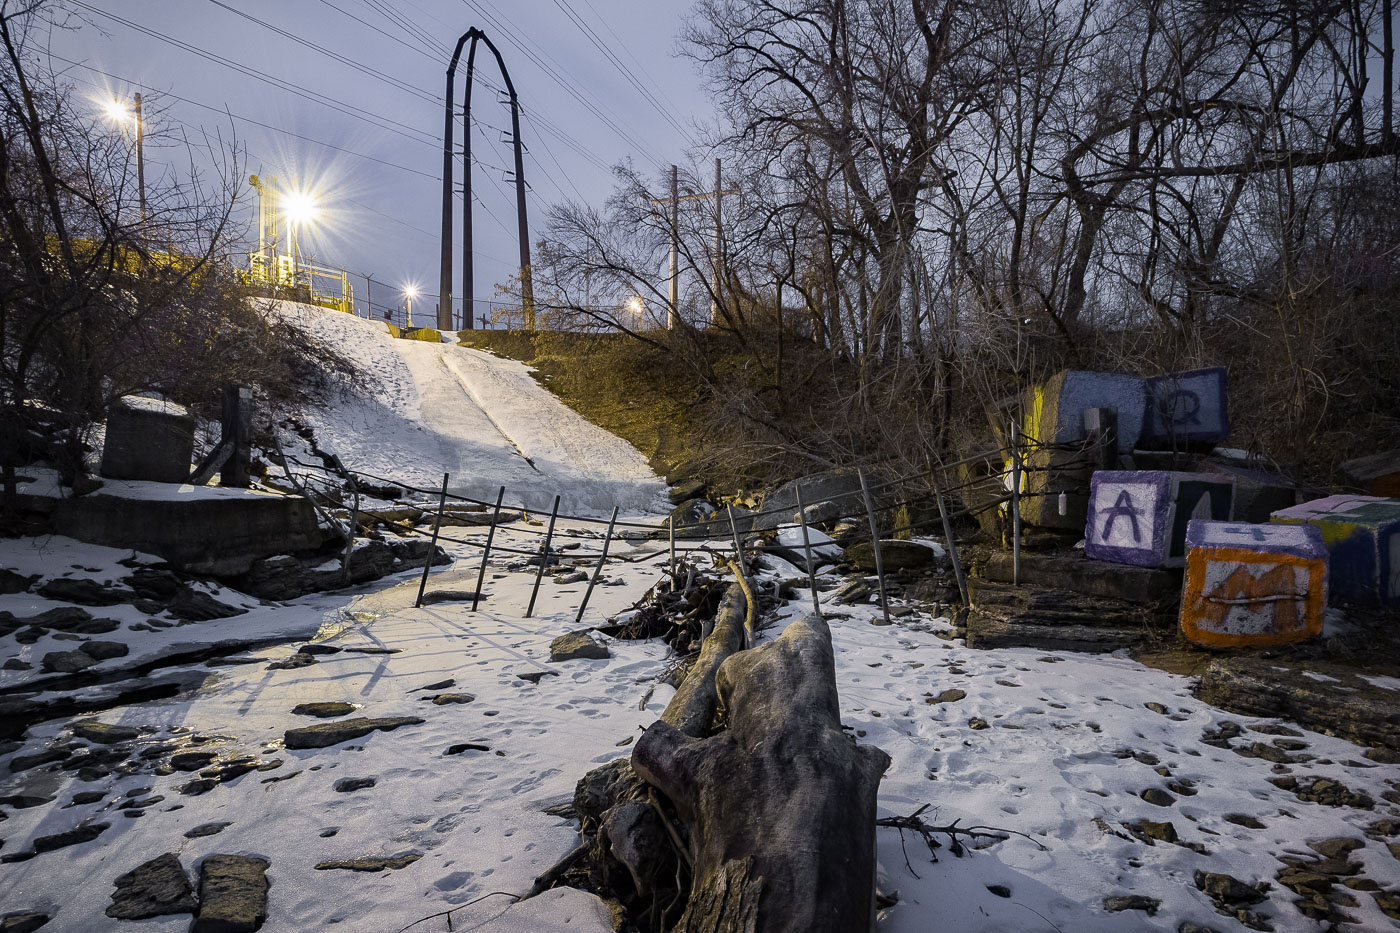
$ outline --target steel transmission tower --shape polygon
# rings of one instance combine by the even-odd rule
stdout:
[[[464,46],[469,43],[463,116],[464,134],[463,293],[463,329],[474,328],[471,139],[471,100],[477,43],[483,41],[495,57],[508,92],[511,114],[523,313],[526,327],[533,330],[535,321],[523,160],[517,94],[499,51],[483,31],[473,27],[458,39],[447,71],[444,137],[440,283],[437,322],[439,330],[452,330],[452,295],[453,261],[452,257],[454,86],[457,66]]]

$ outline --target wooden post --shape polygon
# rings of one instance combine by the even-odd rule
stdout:
[[[675,581],[675,527],[674,514],[668,517],[668,536],[669,558],[669,572],[672,582],[672,589],[674,589]]]
[[[251,480],[249,469],[251,450],[252,391],[249,387],[229,385],[224,388],[222,410],[222,427],[223,443],[231,444],[231,455],[221,468],[220,485],[232,487],[249,487]]]
[[[877,578],[883,618],[883,624],[887,625],[891,624],[883,571],[883,563],[879,532],[872,498],[869,489],[865,473],[863,468],[858,468],[858,475],[872,535],[872,542],[876,565]]]
[[[821,614],[810,541],[801,494],[799,481],[795,488],[799,522],[801,530],[807,570],[811,589],[814,613],[820,618]]]
[[[744,555],[742,545],[733,514],[732,504],[726,506],[728,519],[731,529],[732,539],[735,547],[736,559],[742,572],[747,572],[744,568]]]
[[[561,496],[556,495],[554,501],[548,526],[541,554],[541,560],[533,586],[525,617],[529,619],[532,615],[543,574],[550,558],[550,548]]]
[[[1020,431],[1018,423],[1012,422],[1010,432],[1010,442],[1012,462],[1012,488],[1011,492],[1013,571],[1013,585],[1019,585],[1020,569],[1021,565],[1020,504],[1021,471],[1020,460]]]
[[[969,605],[969,596],[966,582],[943,496],[940,491],[936,496],[945,535],[945,539],[962,602],[965,607]]]
[[[490,550],[494,539],[494,535],[499,519],[505,486],[501,486],[498,491],[498,495],[495,505],[491,524],[488,533],[487,541],[484,549],[476,587],[473,595],[472,612],[477,611],[481,591],[484,581]]]
[[[443,512],[445,507],[449,478],[449,474],[444,472],[439,508],[438,508],[429,550],[426,557],[415,604],[415,608],[421,608],[426,584],[436,551],[436,543],[438,539]]]
[[[583,601],[576,616],[575,624],[580,624],[592,592],[601,574],[609,550],[612,534],[619,509],[615,506],[612,512],[599,560],[585,593]]]
[[[1083,410],[1082,415],[1086,438],[1086,448],[1095,470],[1116,470],[1119,464],[1118,453],[1118,412],[1115,407],[1089,408]]]

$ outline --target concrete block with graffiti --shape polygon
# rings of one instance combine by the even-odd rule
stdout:
[[[1098,471],[1093,474],[1085,528],[1085,554],[1094,559],[1146,566],[1180,567],[1185,564],[1187,524],[1194,519],[1229,520],[1233,506],[1234,486],[1232,478],[1216,474],[1163,471]]]
[[[1364,605],[1400,605],[1400,499],[1353,495],[1333,495],[1274,512],[1272,522],[1313,525],[1319,530],[1329,553],[1332,596],[1336,602]]]
[[[1187,557],[1180,616],[1181,632],[1191,641],[1211,647],[1268,646],[1305,640],[1321,633],[1328,582],[1328,555],[1319,530],[1311,525],[1252,524],[1194,520],[1187,525]]]
[[[1083,411],[1092,408],[1116,408],[1118,413],[1118,449],[1129,453],[1135,446],[1142,429],[1144,382],[1140,377],[1121,374],[1068,370],[1058,373],[1026,393],[1022,401],[1021,431],[1025,444],[1023,457],[1027,470],[1023,475],[1021,492],[1026,496],[1021,504],[1023,520],[1032,525],[1070,530],[1083,527],[1087,505],[1086,490],[1090,472],[1083,452],[1075,447],[1084,440]],[[1065,514],[1060,514],[1059,493],[1066,493]]]
[[[1215,444],[1227,439],[1230,429],[1226,369],[1220,367],[1179,373],[1173,373],[1147,379],[1145,383],[1145,408],[1139,445],[1146,449],[1172,449],[1190,444],[1206,443]]]

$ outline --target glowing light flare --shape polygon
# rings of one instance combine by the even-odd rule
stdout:
[[[315,222],[319,213],[319,206],[315,198],[306,192],[291,191],[283,194],[281,198],[281,209],[288,222],[297,226],[305,226]]]
[[[419,287],[415,284],[408,284],[403,287],[402,292],[405,298],[411,301],[416,298],[417,298],[420,293]]]
[[[136,114],[128,104],[114,97],[103,97],[94,99],[105,118],[123,128],[134,127],[137,119]]]
[[[627,303],[627,309],[635,315],[642,315],[644,308],[642,300],[639,296],[632,296]]]

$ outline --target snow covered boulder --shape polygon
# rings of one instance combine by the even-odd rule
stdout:
[[[592,638],[589,630],[578,630],[558,637],[552,641],[550,649],[551,653],[551,660],[556,662],[577,659],[605,659],[611,657],[609,649]]]
[[[933,566],[942,555],[932,546],[913,541],[894,539],[881,539],[880,544],[883,569],[887,572],[918,569]],[[872,572],[877,570],[873,544],[868,540],[851,545],[846,551],[846,559],[863,572]]]

